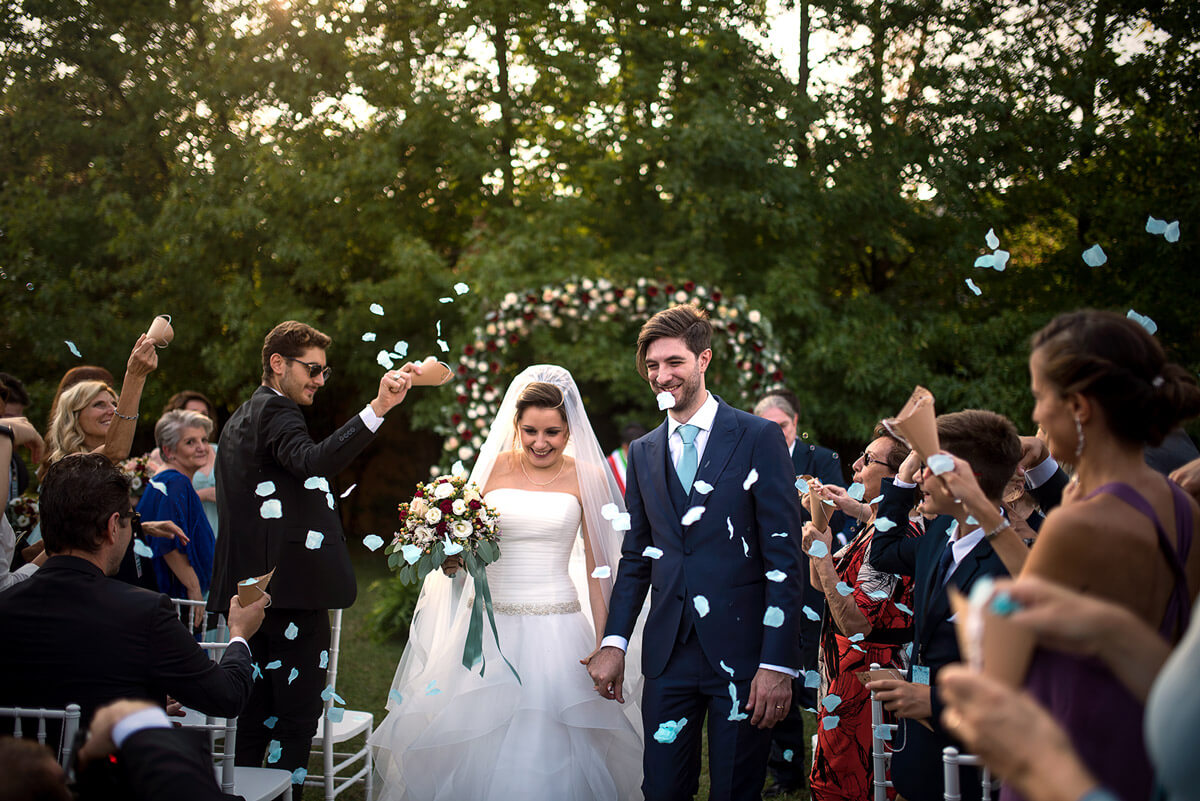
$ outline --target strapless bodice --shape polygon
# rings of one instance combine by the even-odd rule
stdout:
[[[498,604],[564,604],[578,601],[578,594],[568,574],[568,562],[580,526],[581,509],[577,499],[569,493],[503,488],[489,491],[484,499],[499,515],[501,557],[486,569],[493,600]]]

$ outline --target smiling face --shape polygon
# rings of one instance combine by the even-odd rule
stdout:
[[[670,411],[671,416],[684,422],[695,413],[707,398],[704,375],[712,355],[711,349],[707,349],[697,355],[690,350],[681,338],[661,338],[654,341],[646,348],[645,363],[648,382],[656,395],[664,391],[674,395],[676,405]]]
[[[1060,389],[1047,379],[1044,369],[1044,354],[1039,350],[1034,350],[1030,357],[1029,364],[1031,380],[1031,389],[1035,402],[1032,418],[1041,428],[1044,433],[1050,453],[1058,462],[1074,464],[1078,438],[1075,424],[1076,412],[1068,397],[1064,397]]]
[[[271,364],[275,380],[273,386],[290,399],[302,406],[312,405],[315,394],[326,383],[323,374],[319,373],[315,376],[310,376],[310,369],[303,363],[318,364],[323,368],[326,364],[325,349],[313,347],[306,350],[298,357],[290,358],[274,353],[271,358]]]
[[[790,449],[796,439],[797,417],[786,414],[783,410],[776,407],[766,407],[758,416],[769,421],[774,422],[780,426],[785,438],[786,443]]]
[[[558,408],[528,407],[520,416],[517,426],[521,446],[529,463],[535,468],[540,469],[555,468],[563,457],[569,434],[563,415]]]
[[[116,398],[106,390],[96,394],[78,414],[78,427],[84,438],[84,443],[90,450],[104,443],[108,429],[114,417],[116,406]]]
[[[180,440],[174,448],[164,451],[164,456],[168,465],[175,468],[185,475],[190,477],[194,475],[197,470],[205,464],[209,454],[209,445],[207,435],[201,427],[186,427],[181,433]]]

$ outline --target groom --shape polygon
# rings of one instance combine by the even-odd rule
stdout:
[[[626,499],[630,519],[601,648],[587,666],[599,694],[621,701],[626,648],[648,589],[652,599],[643,639],[642,669],[646,679],[642,703],[645,743],[643,788],[647,801],[693,798],[698,788],[702,724],[708,714],[711,799],[760,799],[773,726],[788,714],[793,678],[799,673],[802,588],[808,583],[807,566],[799,551],[800,509],[784,437],[779,426],[730,407],[705,388],[705,372],[711,360],[711,325],[705,313],[694,306],[677,306],[654,315],[642,328],[637,343],[637,367],[656,394],[668,393],[673,404],[663,425],[630,446]]]

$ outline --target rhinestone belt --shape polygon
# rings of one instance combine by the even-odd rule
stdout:
[[[571,614],[581,611],[581,605],[578,599],[572,601],[553,603],[493,603],[495,613],[507,615],[548,615]]]

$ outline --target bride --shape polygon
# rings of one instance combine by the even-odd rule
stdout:
[[[634,703],[618,706],[597,696],[582,662],[597,648],[604,629],[608,600],[620,555],[621,536],[611,519],[625,509],[568,370],[552,365],[535,365],[526,369],[511,383],[470,478],[499,515],[501,557],[486,569],[494,605],[499,647],[485,624],[483,676],[461,665],[474,590],[464,571],[455,571],[451,561],[425,578],[406,646],[387,703],[388,715],[370,739],[381,786],[379,797],[390,800],[505,801],[516,799],[571,801],[641,799],[641,719]],[[521,678],[519,682],[500,655],[501,650]]]

